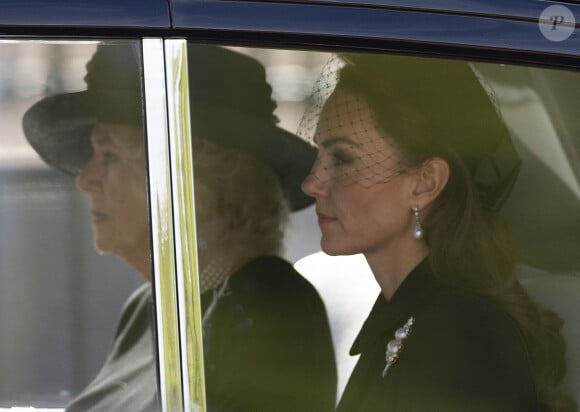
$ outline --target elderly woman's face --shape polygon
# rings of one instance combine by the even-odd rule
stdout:
[[[131,262],[136,256],[147,256],[149,248],[148,235],[149,231],[146,195],[146,176],[143,146],[143,132],[141,128],[134,126],[117,124],[99,123],[94,129],[90,139],[94,153],[77,178],[77,187],[89,195],[96,248],[101,252],[114,253]]]
[[[319,147],[317,159],[309,175],[303,183],[303,191],[316,199],[316,210],[322,234],[321,246],[325,252],[332,255],[366,253],[397,247],[398,241],[411,239],[414,225],[412,211],[413,174],[404,170],[401,164],[401,155],[388,136],[374,125],[373,115],[367,103],[361,98],[348,92],[338,90],[332,95],[323,109],[319,121],[315,140]]]

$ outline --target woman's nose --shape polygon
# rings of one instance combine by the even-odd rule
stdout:
[[[76,185],[79,190],[88,193],[94,191],[97,186],[99,182],[98,163],[94,154],[85,165],[79,174],[76,178]]]
[[[314,197],[314,198],[324,196],[326,192],[326,186],[320,178],[317,173],[317,169],[319,166],[319,161],[317,160],[313,166],[310,172],[307,177],[303,181],[301,187],[302,191],[309,196]]]

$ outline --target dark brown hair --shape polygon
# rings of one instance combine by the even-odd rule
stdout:
[[[544,409],[550,411],[575,411],[575,401],[558,391],[558,385],[565,373],[564,342],[560,332],[562,321],[553,313],[535,304],[523,289],[516,276],[513,244],[508,226],[496,212],[509,193],[513,176],[498,176],[496,180],[482,185],[476,180],[480,159],[490,159],[499,143],[510,137],[507,130],[489,97],[467,63],[458,61],[392,56],[345,55],[346,66],[341,70],[338,87],[364,99],[373,112],[376,126],[390,136],[401,153],[407,166],[414,167],[433,157],[440,157],[449,164],[450,177],[444,190],[427,210],[422,222],[429,250],[430,263],[436,277],[449,285],[484,295],[497,302],[513,317],[525,339],[533,364],[537,389]],[[518,159],[507,160],[516,164]]]

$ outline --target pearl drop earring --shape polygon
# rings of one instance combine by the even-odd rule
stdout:
[[[420,212],[418,207],[414,207],[412,208],[415,218],[415,225],[413,233],[413,235],[415,239],[420,239],[423,237],[424,233],[423,234],[423,229],[420,222]]]

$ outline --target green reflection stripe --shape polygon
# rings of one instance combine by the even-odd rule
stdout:
[[[165,42],[165,49],[167,68],[168,109],[171,143],[171,164],[173,180],[172,184],[174,201],[173,208],[175,218],[176,264],[178,279],[179,310],[182,353],[183,388],[185,409],[189,411],[206,411],[205,400],[202,337],[197,257],[196,230],[194,208],[194,186],[189,107],[189,101],[187,67],[187,44],[185,40],[172,39]]]
[[[156,320],[156,332],[158,344],[159,382],[159,393],[163,411],[171,412],[183,410],[183,401],[180,362],[176,275],[174,253],[173,219],[171,191],[169,144],[167,129],[167,119],[165,85],[165,73],[163,61],[163,43],[161,39],[144,39],[143,44],[144,76],[148,148],[148,156],[152,243],[153,274]]]

